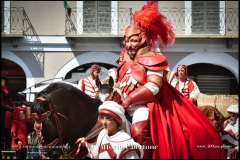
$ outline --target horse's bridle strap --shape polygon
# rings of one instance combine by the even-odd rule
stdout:
[[[69,119],[64,115],[59,112],[56,112],[56,114],[62,117],[67,120]]]
[[[59,142],[59,138],[56,138],[54,141],[49,144],[48,144],[46,148],[48,148],[45,150],[49,150],[53,148],[53,146],[56,146]]]
[[[41,96],[39,97],[38,97],[35,99],[42,101],[47,101],[47,99]]]
[[[69,119],[63,114],[59,112],[54,111],[54,107],[53,106],[48,99],[42,96],[39,97],[36,98],[36,99],[44,102],[47,101],[48,101],[48,106],[50,110],[51,111],[48,111],[39,116],[40,115],[38,115],[34,113],[33,115],[35,119],[36,117],[36,120],[40,120],[38,121],[42,122],[52,114],[54,118],[56,125],[59,139],[58,137],[58,141],[60,141],[62,145],[62,130],[60,126],[60,122],[58,116],[59,116],[67,120]]]
[[[32,117],[33,117],[35,121],[42,122],[46,120],[46,118],[48,118],[51,114],[51,112],[49,111],[46,112],[40,115],[36,113],[32,113]]]

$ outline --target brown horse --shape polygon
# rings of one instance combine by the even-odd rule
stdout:
[[[42,126],[40,130],[37,130],[41,133],[42,137],[40,137],[41,142],[45,147],[46,151],[50,150],[49,151],[47,156],[50,158],[59,158],[63,153],[68,154],[76,146],[75,141],[80,137],[85,137],[94,126],[96,124],[98,115],[98,108],[102,102],[97,99],[93,99],[87,95],[83,92],[71,85],[65,83],[57,82],[51,84],[46,88],[37,94],[32,108],[33,117],[37,124]],[[66,149],[66,145],[69,147]]]
[[[220,111],[216,108],[212,106],[198,106],[199,109],[211,120],[213,124],[220,133],[223,129],[223,124],[226,119]]]

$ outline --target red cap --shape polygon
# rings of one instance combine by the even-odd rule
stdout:
[[[95,64],[93,64],[92,66],[91,64],[90,74],[92,75],[94,70],[98,71],[99,73],[101,71],[101,67],[99,65]]]
[[[109,116],[115,120],[116,120],[119,125],[123,124],[122,123],[122,121],[120,117],[116,114],[108,110],[103,109],[99,111],[99,115],[105,115]]]

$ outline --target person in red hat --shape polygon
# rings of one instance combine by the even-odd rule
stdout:
[[[81,79],[78,83],[80,90],[84,92],[92,98],[97,98],[97,96],[99,89],[97,85],[97,81],[101,82],[100,81],[98,77],[101,70],[101,67],[99,65],[95,64],[91,65],[90,71],[90,75],[88,77]]]
[[[194,104],[197,106],[198,106],[197,100],[200,95],[200,91],[196,83],[192,79],[188,78],[188,69],[186,65],[180,64],[182,65],[178,65],[177,70],[170,80],[169,81],[170,84],[174,87],[188,99]]]
[[[26,110],[21,106],[19,106],[14,109],[13,120],[11,124],[11,128],[12,144],[12,150],[16,151],[16,155],[17,159],[24,159],[26,158],[27,150],[27,140],[28,132],[26,118],[24,111]]]
[[[101,105],[99,107],[99,120],[103,127],[104,128],[99,134],[95,145],[89,144],[87,142],[85,138],[79,138],[76,143],[80,143],[79,144],[88,148],[88,155],[90,158],[97,159],[139,159],[143,157],[143,151],[140,144],[136,143],[128,134],[129,130],[129,126],[124,114],[124,109],[120,105],[115,102],[111,101],[106,101]],[[78,150],[77,153],[79,152]]]
[[[10,143],[8,142],[11,142],[10,128],[12,117],[13,112],[14,108],[12,107],[13,103],[13,102],[9,95],[9,91],[7,87],[8,78],[6,75],[2,75],[1,78],[1,141],[3,142],[4,146],[1,146],[1,150],[10,150]]]
[[[216,129],[205,115],[193,104],[178,91],[168,83],[165,72],[169,66],[166,57],[154,51],[158,40],[162,49],[169,44],[169,40],[173,45],[175,38],[173,29],[167,18],[158,11],[158,2],[148,1],[139,11],[135,11],[133,18],[133,24],[127,27],[124,34],[124,47],[121,52],[118,61],[118,68],[116,82],[113,93],[110,99],[115,101],[122,105],[132,122],[130,129],[133,139],[144,147],[144,158],[150,159],[196,159],[225,158],[224,152],[221,147],[222,143],[221,139]],[[209,144],[214,147],[208,148]]]

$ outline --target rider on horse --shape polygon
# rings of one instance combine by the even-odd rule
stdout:
[[[120,103],[132,119],[131,130],[132,137],[140,144],[146,148],[153,146],[154,150],[144,149],[144,158],[165,158],[169,159],[174,158],[225,158],[222,148],[197,148],[201,145],[206,145],[210,143],[217,146],[221,146],[221,139],[213,125],[209,121],[205,115],[194,105],[167,82],[165,77],[166,75],[165,70],[169,67],[167,59],[163,55],[153,51],[156,41],[160,41],[162,48],[168,44],[169,37],[173,44],[175,38],[171,24],[167,22],[166,17],[159,13],[156,2],[148,2],[140,11],[136,11],[133,16],[134,24],[126,28],[124,36],[124,43],[125,47],[120,54],[120,57],[118,61],[117,82],[114,88],[113,96],[113,100]]]

